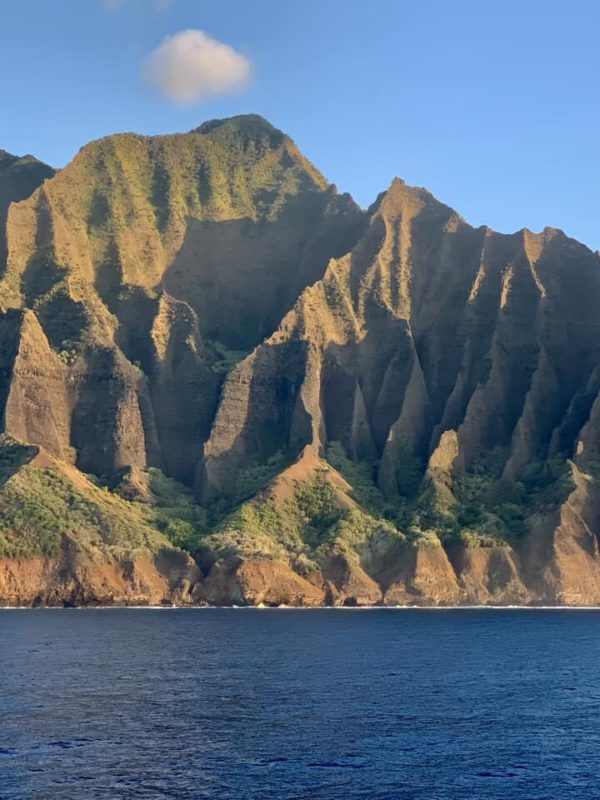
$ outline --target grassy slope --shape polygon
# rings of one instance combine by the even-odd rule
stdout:
[[[339,442],[328,447],[325,460],[290,481],[292,488],[282,495],[276,488],[290,468],[251,498],[242,502],[232,511],[220,517],[207,535],[203,533],[188,544],[203,556],[259,556],[286,560],[301,573],[317,567],[332,548],[352,556],[369,550],[383,553],[403,541],[422,548],[440,540],[445,544],[459,543],[467,547],[485,547],[515,543],[525,534],[528,518],[549,513],[564,501],[573,487],[568,466],[552,462],[535,462],[526,470],[522,480],[508,484],[501,482],[493,461],[479,464],[455,482],[443,474],[430,475],[418,482],[412,495],[388,503],[375,483],[376,464],[349,460]]]
[[[439,476],[426,482],[413,500],[402,506],[387,504],[372,480],[371,465],[349,461],[338,444],[331,447],[327,454],[330,463],[306,455],[268,482],[260,492],[227,511],[201,509],[190,491],[157,470],[137,471],[135,489],[127,479],[113,492],[40,450],[4,437],[0,444],[0,557],[19,558],[56,555],[67,541],[86,553],[122,558],[151,554],[170,545],[192,552],[205,568],[218,559],[258,557],[284,560],[302,575],[319,568],[332,550],[355,560],[366,557],[386,563],[404,542],[421,548],[439,537],[445,543],[459,541],[470,548],[514,541],[523,534],[526,516],[555,508],[568,494],[572,484],[564,470],[553,472],[548,464],[532,468],[526,480],[506,488],[498,485],[491,471],[480,466],[451,489]],[[145,503],[123,497],[144,497]]]
[[[98,552],[117,557],[154,553],[169,544],[168,538],[160,531],[158,514],[142,504],[129,502],[104,487],[98,486],[80,472],[62,463],[35,447],[26,446],[3,436],[0,447],[0,557],[25,558],[40,555],[52,556],[58,553],[65,540],[75,544],[78,549],[90,553]]]

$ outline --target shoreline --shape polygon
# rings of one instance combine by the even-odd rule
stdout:
[[[6,611],[94,611],[124,610],[141,611],[212,611],[217,610],[240,611],[341,611],[345,612],[376,611],[531,611],[600,611],[600,605],[589,606],[579,605],[454,605],[450,606],[422,605],[409,605],[387,606],[380,605],[360,606],[284,606],[253,605],[239,606],[234,605],[218,606],[194,605],[116,605],[54,606],[0,606],[0,613]]]

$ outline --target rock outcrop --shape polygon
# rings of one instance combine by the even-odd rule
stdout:
[[[0,270],[4,270],[6,262],[7,251],[6,232],[6,220],[10,204],[26,199],[47,179],[52,177],[56,172],[50,167],[31,156],[17,157],[0,149]]]
[[[59,558],[36,556],[24,559],[0,559],[0,595],[2,605],[12,607],[30,606],[35,607],[107,605],[143,606],[176,605],[189,605],[195,602],[192,590],[198,583],[198,570],[191,557],[167,547],[154,557],[114,559],[103,554],[95,558],[77,551],[66,553]]]

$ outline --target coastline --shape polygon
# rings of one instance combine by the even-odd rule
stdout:
[[[98,611],[123,610],[142,611],[146,610],[159,611],[181,611],[185,610],[202,611],[224,610],[237,611],[336,611],[350,612],[371,611],[600,611],[600,605],[439,605],[401,605],[323,606],[221,605],[130,605],[117,604],[113,605],[89,605],[73,606],[69,605],[39,606],[0,606],[0,612],[9,611]]]

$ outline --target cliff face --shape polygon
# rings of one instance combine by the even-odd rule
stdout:
[[[305,286],[321,276],[330,257],[341,254],[354,244],[365,217],[348,196],[339,196],[287,137],[259,118],[250,117],[205,125],[190,134],[150,138],[126,134],[95,142],[83,148],[73,162],[22,202],[11,205],[6,218],[7,259],[0,285],[0,307],[9,314],[12,309],[22,309],[38,323],[38,348],[53,350],[55,378],[51,404],[57,417],[52,443],[43,432],[34,436],[36,407],[20,407],[17,428],[9,414],[5,430],[43,445],[87,471],[109,475],[125,465],[156,465],[181,480],[192,483],[202,444],[209,432],[220,386],[227,368],[271,332]],[[16,347],[21,363],[6,366],[36,383],[35,348]]]
[[[423,466],[444,457],[451,472],[468,469],[489,452],[502,447],[502,475],[512,480],[536,457],[570,457],[593,450],[590,415],[597,393],[597,367],[600,354],[597,313],[600,296],[600,258],[583,246],[552,229],[538,235],[523,231],[507,237],[484,228],[474,229],[423,190],[415,190],[396,180],[372,211],[368,230],[351,253],[330,263],[322,280],[305,289],[278,329],[264,344],[237,366],[227,380],[213,429],[206,445],[200,487],[208,495],[234,480],[237,463],[267,448],[312,445],[322,452],[329,442],[338,440],[353,459],[374,458],[379,461],[377,481],[388,497],[407,493],[402,468],[414,459]],[[278,409],[279,437],[274,439],[271,422]],[[236,420],[234,411],[239,405],[250,411]],[[260,401],[254,404],[252,394],[260,392]]]
[[[66,469],[100,475],[138,511],[141,502],[173,555],[187,548],[198,564],[185,585],[186,602],[308,604],[599,603],[600,599],[600,486],[599,482],[600,386],[600,258],[556,229],[503,235],[471,226],[428,193],[395,180],[367,213],[336,192],[283,134],[256,116],[208,123],[188,134],[151,138],[125,134],[90,144],[66,167],[24,199],[6,206],[6,257],[0,285],[0,402],[6,434],[44,448]],[[39,589],[55,574],[80,575],[56,553],[36,561],[4,560],[0,574],[24,570]],[[166,498],[156,489],[159,471],[196,491],[156,517]],[[113,576],[114,557],[94,554],[112,598],[144,598],[131,581],[122,590]],[[77,583],[82,600],[106,598],[93,580],[74,581],[51,595],[72,598]],[[136,567],[181,575],[180,555]],[[146,599],[175,596],[154,577],[147,582]],[[0,579],[0,597],[15,598]]]
[[[18,157],[10,154],[0,149],[0,268],[4,268],[7,254],[6,247],[6,219],[11,203],[26,199],[47,179],[54,175],[54,170],[31,156]]]

